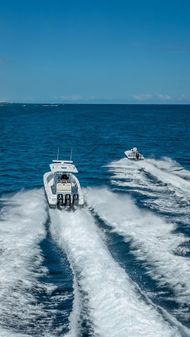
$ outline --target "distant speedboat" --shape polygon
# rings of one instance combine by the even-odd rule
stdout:
[[[125,154],[128,159],[133,160],[144,160],[144,156],[141,154],[139,152],[135,146],[134,148],[133,148],[130,150],[125,151]]]
[[[69,209],[74,208],[79,206],[83,206],[84,201],[80,184],[76,176],[72,173],[79,173],[72,161],[57,160],[53,160],[50,166],[51,171],[45,173],[43,177],[44,186],[45,192],[49,206],[49,207],[62,209],[63,208]]]

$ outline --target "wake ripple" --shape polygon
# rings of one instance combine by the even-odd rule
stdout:
[[[46,311],[43,304],[38,299],[42,291],[50,294],[54,289],[54,285],[42,283],[38,279],[46,273],[46,269],[42,267],[43,258],[41,252],[39,244],[46,236],[45,226],[44,225],[47,219],[46,204],[44,199],[42,190],[31,190],[33,191],[20,192],[11,197],[2,199],[6,205],[1,209],[0,218],[0,317],[0,335],[4,337],[25,337],[33,335],[50,336],[49,332],[51,325],[51,320]]]
[[[190,207],[190,172],[186,170],[176,162],[168,158],[160,160],[149,159],[139,162],[128,161],[127,157],[108,165],[110,171],[114,174],[111,180],[112,184],[123,188],[123,187],[140,194],[147,198],[145,201],[143,198],[143,203],[151,208],[155,209],[164,213],[169,213],[173,216],[175,215],[176,220],[186,223],[189,221]]]
[[[131,242],[131,246],[135,255],[149,266],[149,272],[153,278],[157,280],[161,286],[169,285],[174,292],[176,297],[176,301],[182,305],[190,305],[190,260],[177,254],[178,247],[187,240],[182,234],[175,234],[175,225],[166,221],[150,212],[138,209],[130,197],[123,195],[122,196],[112,192],[107,189],[92,189],[87,189],[87,198],[89,206],[94,209],[97,214],[110,226],[119,234],[123,236],[125,240]]]
[[[114,337],[118,336],[122,337],[149,336],[170,337],[179,336],[176,328],[170,326],[152,306],[145,303],[141,298],[135,287],[125,272],[112,257],[101,237],[101,233],[97,227],[92,216],[88,211],[83,209],[75,212],[62,212],[55,210],[50,212],[51,222],[51,233],[62,249],[66,251],[74,272],[77,278],[78,290],[83,294],[83,299],[87,304],[88,310],[86,314],[89,318],[91,323],[91,335],[103,337]],[[76,332],[75,327],[72,331],[72,336]],[[80,308],[80,303],[78,303],[78,311]],[[80,294],[76,295],[80,300]],[[73,322],[71,322],[71,330]]]

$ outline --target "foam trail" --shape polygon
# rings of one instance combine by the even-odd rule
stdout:
[[[38,329],[38,335],[44,336],[42,329],[46,330],[46,336],[48,336],[48,322],[51,323],[47,318],[42,304],[39,303],[34,293],[37,292],[38,294],[45,289],[50,292],[52,291],[52,285],[42,284],[37,278],[47,272],[42,267],[42,258],[39,243],[46,235],[44,224],[47,219],[46,204],[41,190],[31,190],[33,191],[20,192],[9,198],[5,198],[4,201],[7,205],[1,209],[0,218],[0,308],[0,335],[8,337],[15,336],[15,337],[30,336]],[[38,327],[36,322],[38,319]]]
[[[114,229],[118,233],[123,236],[126,241],[131,241],[131,245],[136,256],[147,263],[148,262],[150,273],[161,285],[169,284],[175,293],[176,299],[179,303],[186,304],[190,304],[190,260],[176,254],[179,245],[183,243],[187,240],[182,234],[176,234],[172,233],[175,229],[175,225],[166,221],[150,212],[140,210],[128,196],[121,196],[106,189],[87,189],[87,199],[88,203],[102,219]]]
[[[144,161],[144,162],[140,167],[144,169],[144,170],[163,182],[167,184],[168,184],[169,188],[176,188],[176,192],[183,195],[184,193],[184,191],[187,195],[187,197],[190,197],[190,182],[184,179],[179,176],[168,171],[162,170],[158,167],[155,165],[155,161],[153,161],[151,159]],[[139,165],[139,163],[136,164]]]
[[[118,163],[120,167],[125,170],[126,168],[126,174],[125,178],[128,174],[128,168],[132,169],[131,170],[131,173],[134,179],[134,170],[135,168],[137,174],[139,174],[139,170],[144,170],[144,171],[149,173],[160,181],[164,183],[168,184],[168,187],[173,190],[175,188],[178,193],[182,193],[182,194],[186,193],[189,198],[190,196],[190,181],[187,180],[183,178],[173,170],[168,168],[169,165],[166,165],[170,162],[166,161],[163,161],[148,159],[140,162],[136,161],[132,162],[125,158],[121,160],[120,161],[111,163],[109,167],[114,169],[114,167],[117,168]],[[164,165],[165,162],[168,163]],[[189,175],[190,177],[190,172]]]
[[[177,216],[183,215],[185,223],[189,214],[190,200],[190,183],[189,179],[190,175],[189,171],[185,170],[178,164],[169,159],[159,160],[148,159],[140,162],[129,161],[126,157],[116,162],[113,162],[108,166],[110,170],[114,175],[111,181],[114,186],[125,187],[138,193],[148,197],[147,201],[143,200],[144,204],[163,212],[176,213]]]
[[[73,287],[74,289],[74,298],[72,311],[69,318],[69,330],[68,334],[64,335],[64,337],[78,337],[79,335],[78,330],[80,319],[80,315],[81,309],[79,292],[78,287],[77,281],[75,275],[74,277]],[[74,275],[74,272],[73,273]]]
[[[175,161],[170,158],[166,157],[163,158],[159,160],[151,159],[146,160],[149,162],[160,169],[173,174],[182,178],[187,179],[185,180],[190,180],[190,172],[182,167],[179,163]]]
[[[91,327],[93,330],[92,335],[102,337],[114,337],[118,336],[122,337],[149,336],[160,336],[164,337],[169,336],[179,336],[177,329],[170,326],[154,308],[143,301],[129,278],[123,269],[116,263],[107,249],[93,218],[88,211],[83,209],[75,212],[62,212],[55,210],[50,212],[51,222],[51,233],[62,249],[66,250],[69,259],[76,274],[79,287],[83,294],[83,299],[87,303],[88,311],[88,316],[92,322]]]

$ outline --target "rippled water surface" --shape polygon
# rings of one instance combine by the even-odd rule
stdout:
[[[58,337],[142,337],[167,337],[190,336],[190,156],[189,152],[190,136],[190,106],[122,105],[76,105],[0,104],[0,276],[0,337],[27,337],[31,336]],[[73,159],[79,171],[79,177],[87,205],[82,209],[72,212],[49,210],[44,196],[42,178],[51,160],[56,158],[58,146],[61,158],[69,160],[71,148],[73,153]],[[124,151],[136,145],[145,157],[145,161],[133,162],[124,157]]]

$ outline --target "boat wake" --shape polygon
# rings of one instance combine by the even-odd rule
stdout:
[[[179,336],[178,330],[168,324],[152,305],[147,304],[141,296],[136,287],[126,273],[113,258],[107,247],[102,233],[96,224],[93,217],[88,210],[82,209],[75,212],[62,212],[58,210],[50,210],[51,228],[52,236],[59,245],[67,253],[76,281],[75,287],[76,302],[75,313],[80,312],[79,316],[74,314],[75,319],[71,321],[71,336],[82,335],[84,326],[83,322],[85,321],[88,328],[88,335],[107,337],[118,336],[122,337],[159,336]]]
[[[61,211],[56,209],[49,211],[50,226],[47,230],[47,206],[42,190],[22,191],[12,196],[0,200],[3,205],[0,214],[0,232],[1,236],[0,263],[0,335],[4,337],[29,337],[33,336],[52,337],[64,336],[69,337],[85,336],[113,337],[118,336],[122,337],[151,336],[168,337],[189,336],[189,334],[183,334],[181,328],[148,300],[120,265],[113,257],[107,246],[105,233],[98,226],[94,217],[88,209],[78,209],[74,212]],[[138,259],[144,262],[150,273],[161,285],[168,284],[175,293],[176,299],[187,313],[187,304],[190,304],[189,267],[189,261],[178,254],[178,247],[186,241],[185,237],[181,234],[174,233],[175,225],[167,222],[149,212],[144,212],[138,208],[131,199],[125,196],[121,196],[106,189],[98,189],[92,188],[85,191],[88,203],[103,220],[126,240],[130,243],[132,251]],[[59,246],[67,255],[73,274],[73,292],[70,296],[66,305],[72,307],[72,313],[68,309],[66,314],[62,313],[64,295],[54,282],[44,262],[46,250],[42,248],[48,244],[48,254],[53,254],[54,246]],[[72,280],[69,276],[65,281],[69,290],[64,293],[72,292]],[[61,263],[64,269],[67,269],[64,260],[54,260],[50,263]],[[64,287],[64,279],[59,278],[59,284]],[[70,300],[73,294],[74,301]]]
[[[161,160],[148,159],[138,162],[133,162],[124,158],[108,165],[109,169],[113,174],[111,179],[111,183],[119,188],[126,188],[130,191],[137,193],[143,196],[143,204],[151,208],[176,217],[176,220],[179,220],[185,223],[189,220],[190,202],[190,172],[186,170],[176,162],[168,158],[165,158]]]
[[[179,247],[186,243],[187,239],[184,235],[175,232],[175,225],[152,213],[138,208],[130,197],[112,192],[105,188],[96,189],[92,188],[86,191],[88,205],[97,213],[100,218],[105,222],[116,232],[122,236],[126,242],[129,242],[134,255],[143,262],[152,278],[159,282],[161,287],[168,285],[175,295],[175,299],[181,306],[181,310],[187,311],[187,307],[190,306],[190,261],[186,257],[179,255],[180,251]],[[188,317],[187,322],[190,317],[188,311],[187,313]]]
[[[69,330],[55,325],[55,320],[57,319],[59,304],[63,297],[60,292],[57,296],[57,287],[47,275],[49,271],[44,264],[44,256],[41,247],[41,243],[45,241],[47,233],[45,225],[47,221],[47,205],[45,200],[43,190],[34,190],[20,192],[10,197],[5,197],[0,200],[2,207],[0,213],[0,336],[7,337],[29,337],[34,336],[55,337],[60,336],[60,332]],[[53,303],[56,299],[59,303]]]
[[[6,205],[1,209],[0,218],[1,249],[0,254],[0,323],[2,330],[1,336],[17,336],[28,335],[36,329],[36,319],[42,316],[44,325],[46,320],[42,305],[38,303],[34,293],[35,291],[39,293],[45,285],[38,282],[37,278],[45,272],[41,266],[42,258],[38,243],[46,236],[44,225],[47,219],[47,215],[45,203],[42,191],[36,190],[27,192],[20,192],[10,198],[4,198],[3,201]],[[42,329],[39,324],[38,332]],[[24,331],[23,335],[20,331]]]

